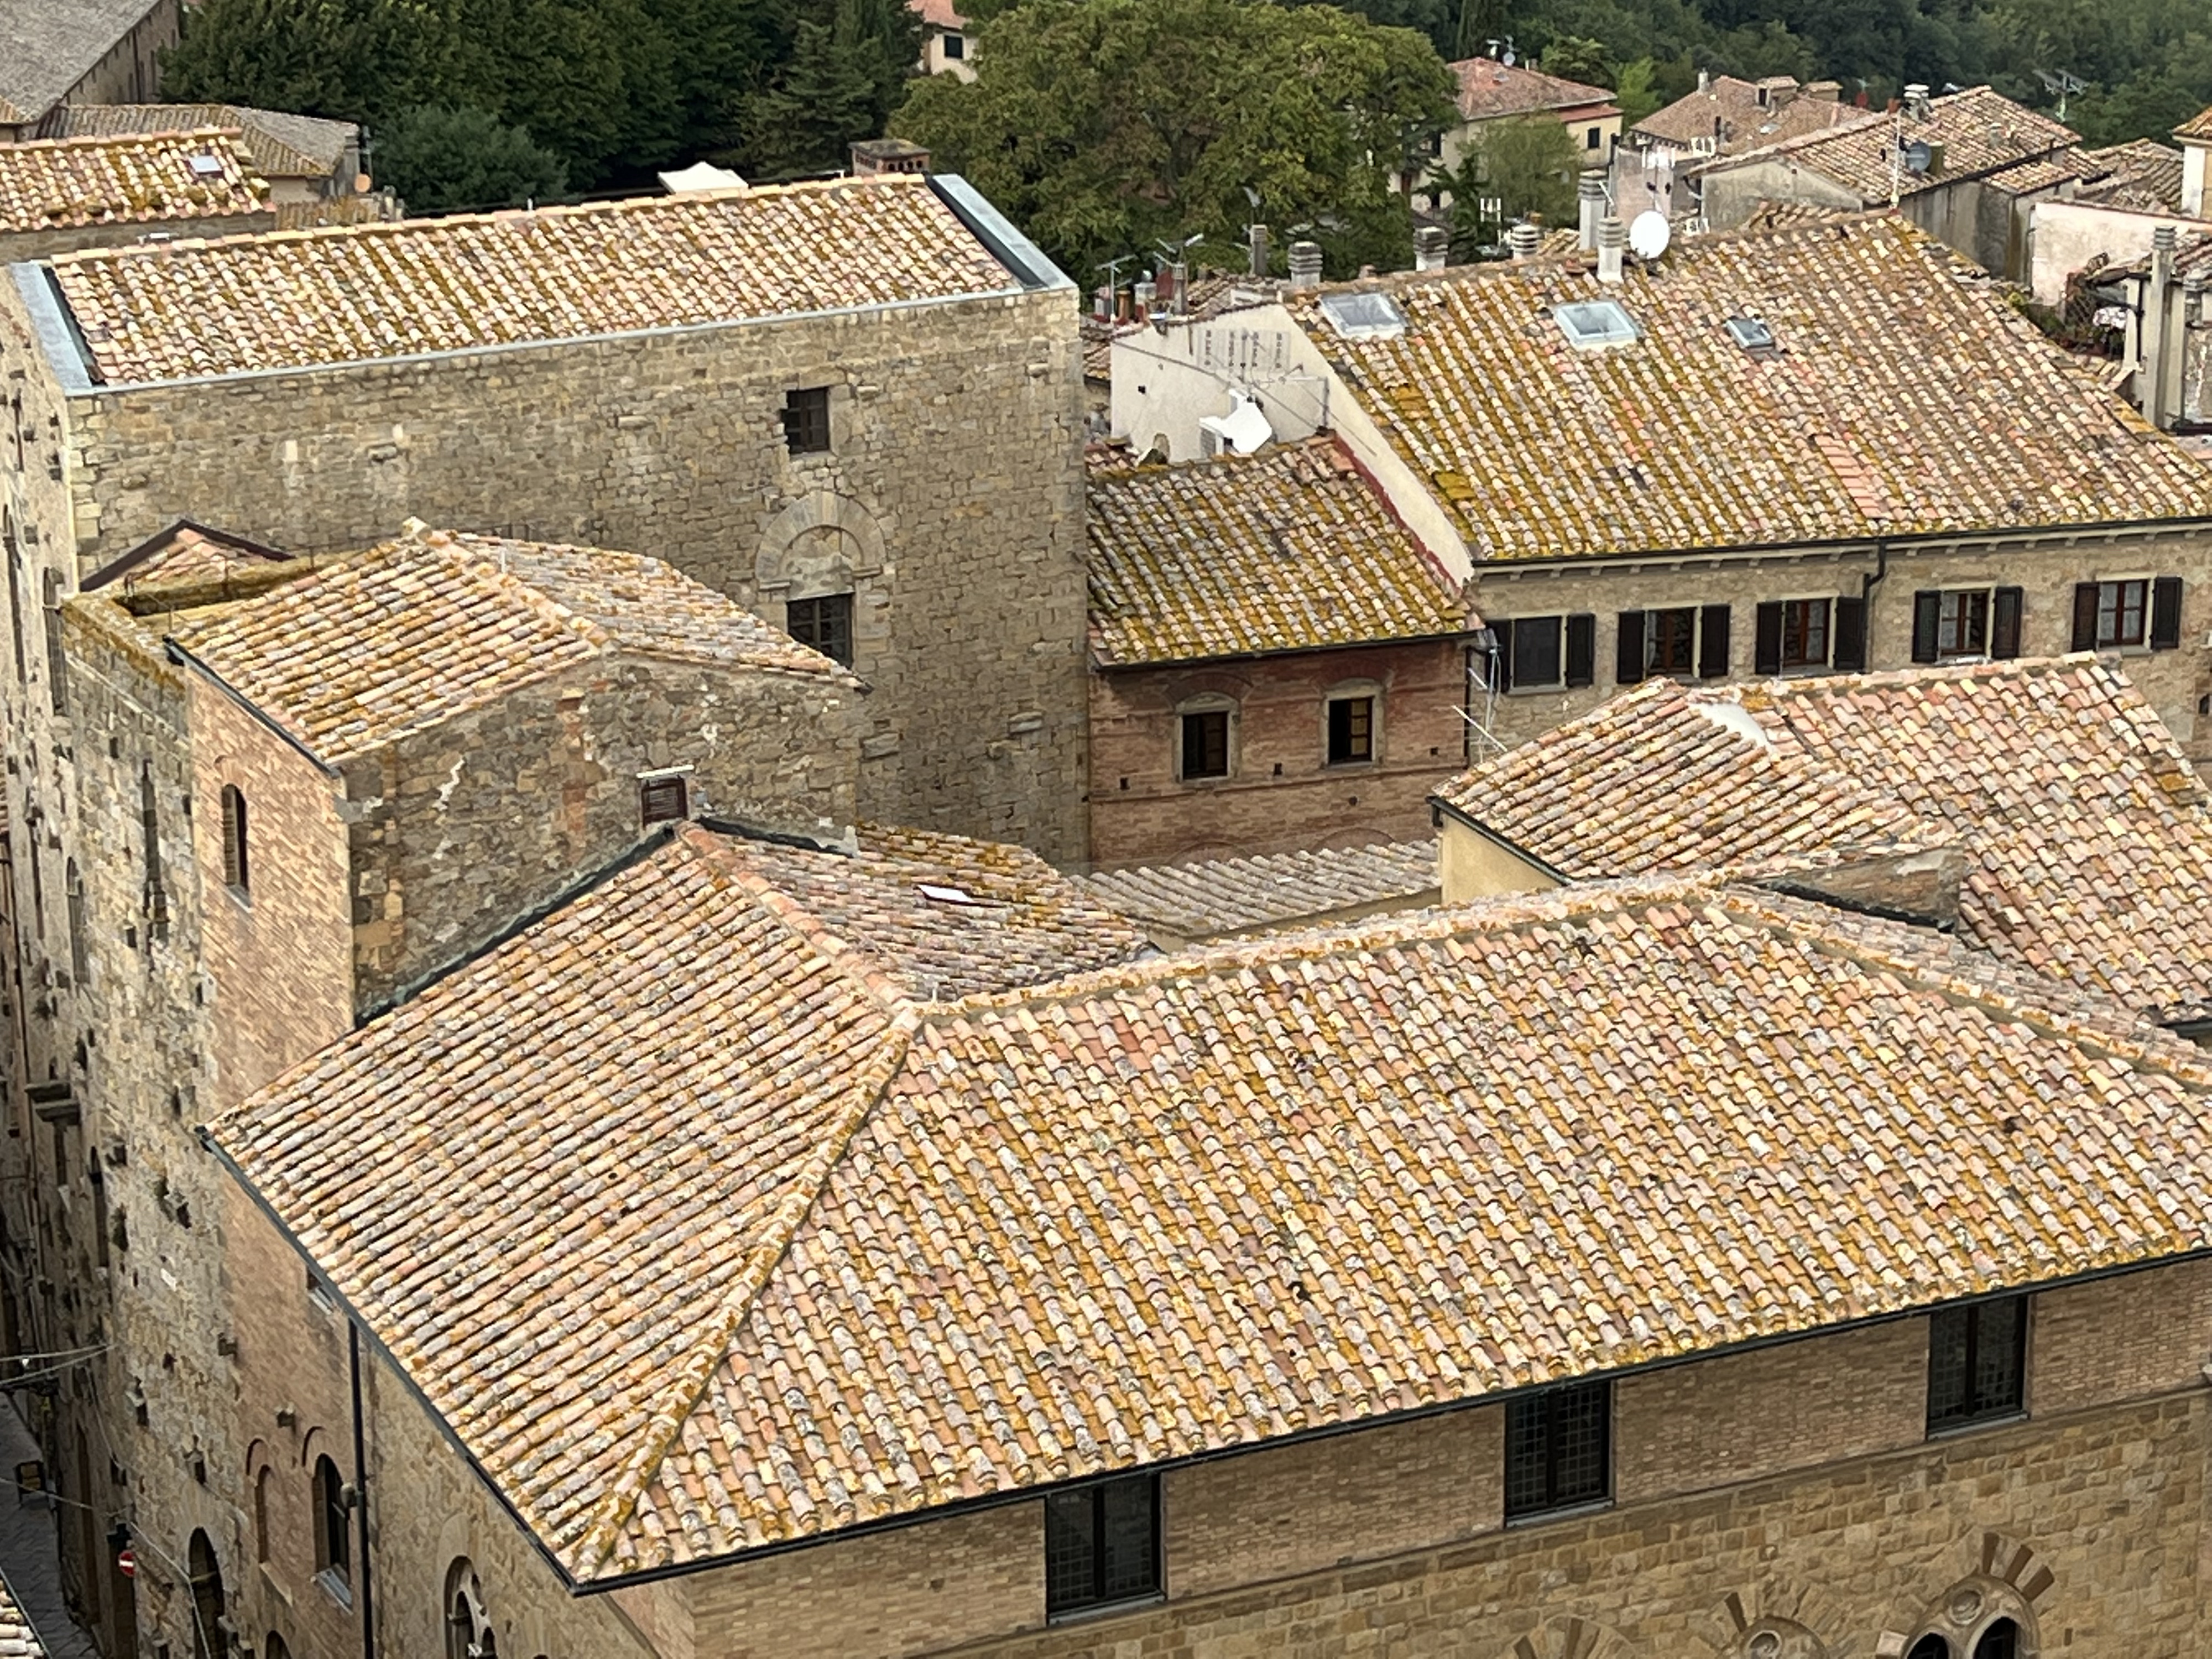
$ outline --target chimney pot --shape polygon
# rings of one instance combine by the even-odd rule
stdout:
[[[1601,176],[1593,172],[1584,172],[1580,178],[1578,186],[1578,246],[1586,252],[1596,249],[1598,224],[1607,211],[1604,184]]]
[[[1701,68],[1698,73],[1697,90],[1702,94],[1710,92],[1710,72]]]
[[[1597,240],[1597,277],[1601,283],[1618,284],[1623,281],[1624,252],[1627,241],[1626,228],[1616,216],[1606,214],[1600,222]]]
[[[1540,239],[1540,233],[1535,225],[1522,221],[1510,226],[1505,239],[1514,261],[1526,261],[1535,258]]]
[[[1428,271],[1443,269],[1449,262],[1449,233],[1442,227],[1428,226],[1417,228],[1414,234],[1415,268],[1417,271]]]
[[[1248,228],[1248,246],[1251,275],[1256,277],[1265,277],[1268,273],[1268,258],[1269,239],[1267,226],[1255,223]]]
[[[1929,118],[1930,112],[1929,88],[1925,83],[1912,83],[1904,87],[1904,103],[1906,112],[1916,121],[1923,121]]]
[[[1291,243],[1288,252],[1288,263],[1291,289],[1295,291],[1316,289],[1320,285],[1322,264],[1322,251],[1318,244],[1308,240]]]
[[[1148,279],[1137,281],[1133,286],[1133,294],[1137,320],[1140,322],[1148,320],[1158,294],[1155,283]]]

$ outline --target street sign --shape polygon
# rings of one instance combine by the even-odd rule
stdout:
[[[117,1571],[127,1579],[135,1577],[137,1568],[135,1552],[128,1547],[118,1552],[116,1559]]]

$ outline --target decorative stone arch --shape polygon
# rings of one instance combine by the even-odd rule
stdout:
[[[312,1469],[319,1456],[329,1456],[343,1468],[344,1464],[338,1455],[339,1439],[325,1426],[316,1425],[307,1428],[301,1436],[299,1465],[302,1469]]]
[[[1954,1659],[1973,1659],[1978,1644],[1999,1621],[2009,1620],[2017,1629],[2015,1659],[2038,1659],[2041,1652],[2035,1608],[2056,1582],[2053,1574],[2030,1547],[1994,1532],[1984,1532],[1973,1567],[1928,1604],[1908,1610],[1907,1617],[1883,1632],[1876,1651],[1882,1656],[1905,1656],[1931,1635],[1946,1641]]]
[[[1607,1627],[1577,1616],[1544,1621],[1514,1644],[1500,1659],[1633,1659],[1634,1650],[1622,1637]]]
[[[496,1659],[499,1646],[479,1577],[469,1557],[455,1557],[447,1568],[441,1604],[441,1618],[447,1659]]]
[[[1705,1650],[1720,1659],[1832,1659],[1819,1631],[1838,1629],[1847,1622],[1828,1593],[1817,1587],[1798,1589],[1767,1583],[1730,1591],[1714,1605],[1698,1629]]]
[[[770,523],[761,541],[755,564],[754,586],[760,602],[779,602],[853,590],[858,580],[880,574],[884,563],[884,536],[874,516],[860,502],[830,491],[817,491],[793,501]]]

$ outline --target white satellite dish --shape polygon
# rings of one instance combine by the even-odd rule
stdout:
[[[1666,251],[1671,241],[1671,228],[1668,218],[1655,209],[1638,213],[1630,226],[1628,235],[1630,247],[1639,258],[1648,262],[1655,260]]]

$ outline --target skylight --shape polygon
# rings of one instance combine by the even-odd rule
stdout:
[[[222,161],[212,154],[197,153],[191,155],[188,160],[189,168],[195,176],[202,178],[221,177],[224,170]]]
[[[1596,349],[1634,343],[1640,332],[1624,307],[1617,301],[1607,299],[1558,306],[1552,314],[1571,344],[1580,349]]]
[[[1405,332],[1406,319],[1391,298],[1380,293],[1334,293],[1323,295],[1319,303],[1323,313],[1340,337],[1350,339],[1394,337]]]
[[[1773,351],[1776,348],[1775,337],[1768,325],[1757,318],[1734,316],[1726,319],[1726,329],[1737,345],[1747,351],[1756,354]]]

